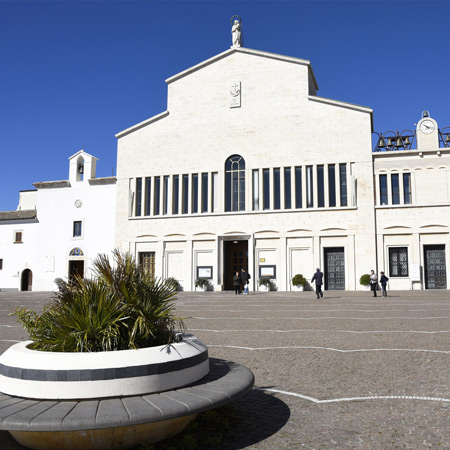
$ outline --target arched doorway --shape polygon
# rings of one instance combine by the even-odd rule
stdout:
[[[84,255],[83,251],[79,248],[74,248],[69,252],[70,260],[69,258],[68,277],[69,280],[74,280],[75,276],[84,277]]]
[[[31,291],[32,289],[32,272],[30,269],[26,269],[22,272],[21,277],[21,291]]]

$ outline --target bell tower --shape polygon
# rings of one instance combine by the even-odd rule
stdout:
[[[76,183],[81,182],[87,182],[88,180],[96,177],[96,163],[98,159],[81,150],[69,158],[70,163],[69,170],[69,180],[72,186]]]
[[[417,141],[417,150],[427,150],[439,148],[439,135],[437,122],[431,118],[428,111],[423,111],[422,115],[422,119],[417,123],[416,131]]]

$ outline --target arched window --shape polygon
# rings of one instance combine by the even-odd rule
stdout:
[[[233,155],[228,158],[225,164],[225,211],[245,211],[245,161],[241,155]]]
[[[70,251],[69,256],[82,256],[84,255],[83,251],[79,248],[74,248]]]

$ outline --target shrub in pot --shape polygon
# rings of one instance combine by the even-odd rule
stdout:
[[[196,279],[195,283],[195,287],[203,289],[205,291],[207,291],[209,287],[210,285],[211,287],[211,283],[209,279],[201,277],[201,278]]]
[[[292,284],[300,290],[303,290],[306,284],[306,280],[304,276],[301,274],[296,274],[292,279]]]
[[[370,275],[368,274],[363,274],[360,278],[359,282],[361,283],[359,284],[365,287],[369,287],[370,283]]]
[[[274,286],[272,280],[268,277],[264,277],[264,276],[260,278],[259,277],[258,284],[259,286],[265,288],[262,290],[266,290],[268,291],[272,290]]]

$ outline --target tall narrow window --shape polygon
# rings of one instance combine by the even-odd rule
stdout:
[[[390,270],[389,277],[408,277],[408,256],[407,247],[394,247],[389,249],[389,272]]]
[[[14,234],[14,243],[22,243],[23,241],[22,242],[23,233],[20,231],[15,231]]]
[[[404,204],[411,204],[412,202],[411,189],[411,177],[410,173],[403,173],[403,190]]]
[[[245,210],[245,161],[240,155],[233,155],[226,161],[225,168],[225,211],[241,211]]]
[[[145,205],[144,212],[145,216],[149,216],[151,213],[151,177],[146,177],[145,180]]]
[[[291,169],[291,167],[284,168],[284,194],[285,206],[284,204],[285,209],[291,209]]]
[[[81,237],[82,235],[82,221],[74,221],[73,224],[73,237]]]
[[[259,171],[258,169],[254,169],[252,173],[252,177],[253,181],[252,186],[253,192],[252,190],[253,206],[253,210],[258,212],[259,208]]]
[[[298,208],[302,208],[302,168],[300,167],[295,167],[295,207]]]
[[[202,191],[201,202],[202,200],[201,211],[203,213],[208,212],[208,173],[202,173],[202,185],[201,187]]]
[[[346,164],[340,164],[339,167],[340,175],[339,173],[340,179],[339,177],[340,185],[340,206],[346,206],[348,205],[347,194],[347,169]]]
[[[174,214],[178,214],[179,212],[179,176],[174,174],[173,178],[173,182],[172,203],[172,213]]]
[[[212,211],[215,212],[219,211],[219,194],[218,185],[219,181],[218,173],[216,172],[212,174],[212,192],[211,196],[212,204]]]
[[[306,174],[307,194],[307,208],[312,208],[314,204],[313,193],[313,166],[306,166]]]
[[[270,209],[270,170],[268,169],[263,169],[263,209],[265,210]]]
[[[329,166],[328,164],[328,172],[329,202],[329,206],[331,207],[335,207],[336,205],[336,181],[335,166],[334,164],[330,164]]]
[[[379,182],[380,200],[380,204],[383,205],[387,205],[388,203],[387,179],[387,174],[382,174],[380,175],[379,176]]]
[[[317,168],[317,179],[318,199],[318,207],[324,207],[325,205],[324,181],[324,166],[322,165],[318,165]]]
[[[182,180],[182,214],[188,214],[189,196],[188,198],[189,192],[189,175],[185,174],[184,173]]]
[[[4,269],[3,268],[3,259],[0,259],[0,270]]]
[[[155,216],[160,214],[160,194],[161,190],[160,183],[160,177],[155,177],[154,182],[155,182],[154,187],[154,214]]]
[[[273,191],[274,199],[274,209],[276,210],[280,209],[280,196],[281,198],[280,189],[280,168],[274,168],[273,171],[274,181],[273,179],[274,187]]]
[[[169,181],[169,176],[164,176],[163,179],[163,215],[167,215],[168,213],[168,201]]]
[[[198,213],[198,174],[193,174],[192,177],[192,213]]]
[[[400,198],[399,181],[399,175],[397,174],[392,174],[391,176],[391,180],[392,200],[392,204],[396,205],[401,203],[400,202]]]
[[[135,216],[141,216],[142,202],[142,178],[137,178],[136,181],[136,199]]]

